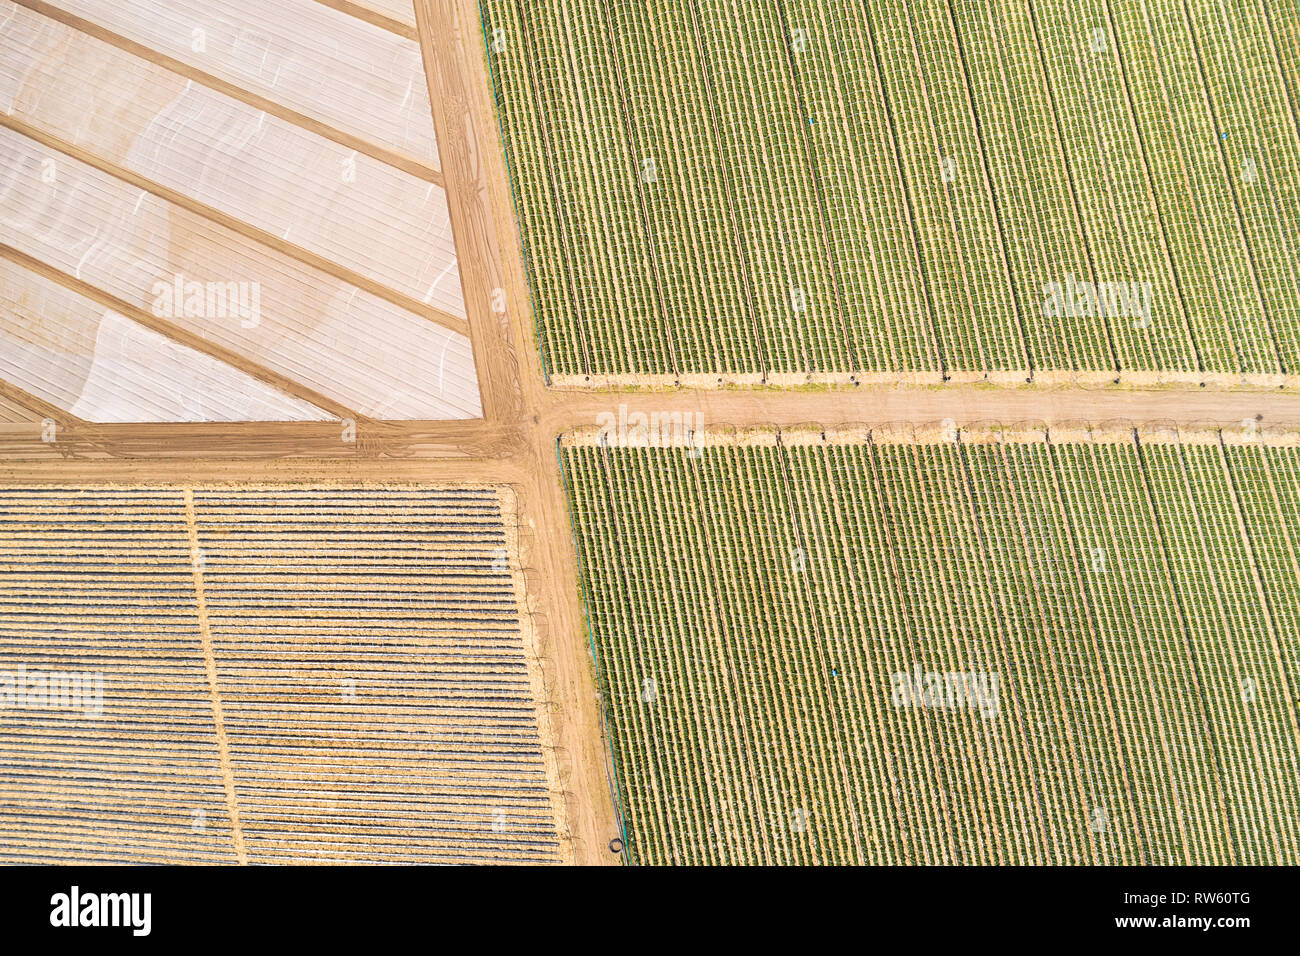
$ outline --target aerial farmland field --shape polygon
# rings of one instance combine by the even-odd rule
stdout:
[[[156,888],[159,938],[275,923],[298,947],[358,923],[372,946],[393,928],[527,931],[644,881],[710,908],[713,873],[596,874],[603,895],[577,892],[572,874],[347,870],[354,865],[854,865],[866,867],[876,915],[926,931],[989,925],[1041,941],[1129,918],[1156,891],[1208,890],[1213,907],[1178,913],[1177,928],[1249,925],[1265,867],[1300,862],[1300,0],[0,0],[0,866],[35,864],[0,890],[0,917],[62,929],[113,929]],[[792,895],[770,910],[800,920],[827,904]],[[79,921],[78,887],[113,924]]]
[[[860,433],[765,432],[707,441],[700,449],[612,447],[589,434],[568,436],[563,449],[591,629],[608,706],[629,852],[640,863],[1295,863],[1300,827],[1296,712],[1300,519],[1292,505],[1300,473],[1298,448],[1214,434],[1077,434],[1045,441],[1043,434],[921,435],[865,430]]]
[[[188,487],[4,488],[0,556],[0,671],[6,676],[0,859],[6,862],[562,862],[568,856],[530,627],[521,610],[521,582],[510,497],[493,488]],[[15,689],[14,676],[60,675],[75,698],[51,720],[48,702]],[[80,687],[79,676],[94,672],[95,685]]]
[[[547,683],[558,668],[549,644],[547,595],[527,592],[524,561],[545,563],[535,538],[519,542],[524,478],[490,460],[503,445],[501,368],[512,359],[509,344],[482,339],[494,247],[471,228],[481,193],[465,185],[462,138],[439,142],[444,122],[464,125],[438,84],[465,82],[452,27],[432,31],[424,4],[239,0],[0,0],[0,452],[0,810],[0,861],[7,863],[562,863],[595,855],[598,812],[561,788],[585,779],[584,746],[599,753],[599,735],[565,746],[587,711]],[[433,72],[435,32],[447,46]]]
[[[399,420],[475,419],[483,416],[465,301],[419,43],[310,0],[185,2],[72,0],[26,5],[0,1],[0,256],[5,260],[0,339],[24,357],[11,374],[51,408],[89,422]],[[207,374],[191,382],[174,373],[154,380],[130,367],[167,364],[178,343],[196,353]],[[78,296],[74,319],[51,307],[51,282]],[[134,385],[108,401],[101,384],[126,368]],[[229,397],[252,392],[240,408]]]
[[[1300,364],[1300,283],[1293,266],[1300,247],[1300,77],[1292,51],[1300,37],[1294,3],[1202,0],[998,2],[871,2],[775,0],[536,4],[483,0],[483,22],[542,350],[553,385],[963,381],[1293,384]]]

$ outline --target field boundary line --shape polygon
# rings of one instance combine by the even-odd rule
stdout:
[[[556,223],[565,280],[565,289],[576,327],[572,332],[572,340],[578,347],[584,367],[583,373],[589,376],[593,372],[585,324],[579,323],[584,311],[579,306],[573,262],[576,255],[570,248],[574,240],[574,230],[563,228],[569,216],[559,187],[555,164],[556,148],[549,123],[542,122],[537,137],[543,147],[544,158],[541,165],[545,168],[550,192],[550,204]],[[534,114],[540,117],[543,113],[539,99],[540,90],[534,65],[542,60],[537,54],[537,44],[524,16],[522,0],[504,0],[514,5],[516,18],[525,37],[524,44],[531,52],[523,61],[529,89],[529,104]],[[542,325],[535,310],[533,316],[538,333],[542,335]],[[563,334],[565,330],[561,327],[556,334]]]
[[[352,0],[316,0],[318,3],[407,39],[418,42],[418,33],[416,27],[391,17],[362,3],[352,2]]]
[[[412,0],[433,126],[442,158],[448,216],[454,245],[484,422],[503,423],[516,434],[524,403],[518,353],[511,335],[512,305],[508,297],[516,294],[517,273],[508,265],[501,234],[510,235],[518,228],[518,220],[503,216],[498,193],[492,188],[497,172],[494,158],[501,154],[490,132],[493,122],[482,49],[477,46],[473,24],[477,11],[455,0]]]
[[[496,75],[496,66],[487,32],[487,16],[482,0],[477,0],[481,35],[497,130],[498,138],[506,170],[506,175],[515,221],[529,303],[528,310],[533,337],[538,348],[544,382],[549,386],[551,379],[542,327],[539,320],[530,251],[523,227],[525,220],[521,210],[518,194],[517,175],[513,166],[514,161],[509,140],[506,135],[500,89]]]
[[[200,643],[203,655],[213,717],[213,723],[235,853],[240,865],[247,865],[248,859],[242,831],[237,794],[225,728],[213,643],[205,596],[203,555],[199,544],[193,488],[187,485],[183,490],[185,517],[198,619]]]
[[[721,370],[706,373],[690,372],[675,378],[668,373],[640,372],[578,374],[558,372],[550,375],[547,386],[557,392],[588,392],[672,390],[721,393],[735,388],[760,393],[764,391],[791,394],[810,386],[842,387],[892,388],[897,389],[944,385],[954,388],[970,385],[997,385],[1009,393],[1028,384],[1029,369],[981,371],[951,368],[946,371],[842,371],[805,373],[771,372],[764,381],[758,372],[737,372]],[[1238,373],[1166,369],[1156,372],[1129,369],[1117,380],[1114,372],[1095,368],[1066,369],[1037,367],[1031,384],[1045,394],[1070,389],[1083,393],[1109,391],[1116,393],[1150,391],[1194,385],[1220,392],[1300,389],[1300,374]]]
[[[569,821],[569,807],[560,776],[555,751],[558,741],[552,725],[549,705],[552,698],[548,690],[545,670],[541,665],[541,636],[529,600],[529,592],[520,539],[518,492],[512,484],[496,487],[496,501],[500,510],[505,541],[505,554],[518,611],[525,664],[533,697],[533,707],[537,723],[549,793],[553,804],[552,815],[557,827],[557,837],[560,843],[560,863],[574,864],[572,827]]]
[[[788,447],[805,446],[864,446],[868,444],[915,446],[952,445],[943,420],[850,421],[829,426],[810,422],[793,424],[770,421],[737,425],[720,422],[694,433],[692,447],[775,447],[779,441]],[[1145,445],[1212,445],[1218,441],[1219,427],[1210,422],[1203,426],[1187,425],[1175,436],[1168,425],[1122,419],[1105,420],[1059,421],[1049,425],[1037,420],[991,420],[962,422],[960,429],[964,445],[998,443],[1021,444],[1095,447],[1113,445],[1130,446],[1137,428]],[[563,430],[556,439],[563,447],[602,447],[607,439],[605,430],[599,425],[585,424]],[[1267,432],[1261,430],[1253,443],[1265,447],[1300,448],[1300,428],[1290,427]],[[657,447],[649,444],[630,442],[614,446],[638,449]]]
[[[90,427],[90,423],[68,411],[7,380],[0,379],[0,396],[17,406],[42,418],[54,420],[57,424],[77,428]],[[0,258],[3,258],[3,248],[0,248]]]

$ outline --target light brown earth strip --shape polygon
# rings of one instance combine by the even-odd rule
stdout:
[[[7,410],[11,408],[16,415],[25,412],[19,420],[24,421],[40,422],[44,419],[52,420],[61,425],[85,426],[86,422],[69,412],[7,381],[0,380],[0,398],[4,403]]]
[[[520,534],[518,504],[513,488],[503,488],[499,498],[506,541],[505,550],[511,565],[512,584],[520,618],[521,636],[526,652],[525,656],[540,737],[545,744],[542,749],[555,819],[556,831],[562,835],[572,833],[567,820],[567,811],[573,797],[563,789],[556,758],[550,695],[547,691],[546,675],[540,659],[541,650],[535,620],[528,600],[533,587],[526,585],[526,573],[519,541]],[[561,843],[562,860],[566,863],[574,863],[572,840],[564,839]]]
[[[200,638],[211,699],[215,735],[225,791],[233,841],[238,862],[246,866],[248,862],[241,829],[238,803],[226,735],[215,660],[205,597],[202,555],[198,541],[193,489],[187,486],[183,491],[185,508],[186,526],[192,564]]]
[[[6,383],[2,383],[4,387],[0,387],[0,422],[9,424],[40,421],[42,417],[37,411],[23,404],[24,399],[35,398],[21,389],[16,389]]]
[[[352,0],[316,0],[321,4],[408,39],[418,41],[418,34],[415,27],[392,18],[361,3],[352,2]]]
[[[481,82],[470,85],[469,77],[479,77],[486,68],[478,30],[477,5],[472,20],[457,20],[454,2],[416,0],[415,8],[435,130],[444,169],[448,209],[454,235],[468,325],[478,375],[484,417],[517,419],[521,415],[520,374],[512,342],[508,341],[508,318],[514,303],[528,302],[527,286],[506,295],[494,202],[509,201],[510,192],[491,191],[484,163],[501,163],[501,148],[496,139],[494,114],[480,100],[487,96]],[[492,309],[498,288],[505,296],[501,314]]]
[[[526,556],[540,647],[554,706],[552,718],[559,773],[569,799],[567,809],[576,863],[615,864],[622,858],[608,846],[620,834],[609,786],[600,711],[578,589],[577,561],[555,445],[556,432],[540,426],[549,397],[536,370],[541,359],[535,348],[517,229],[489,84],[477,0],[417,0],[415,7],[456,244],[485,418],[506,428],[520,517],[521,547]],[[496,289],[503,290],[504,315],[491,311]]]

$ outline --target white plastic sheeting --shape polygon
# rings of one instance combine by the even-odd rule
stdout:
[[[330,420],[329,414],[200,352],[181,345],[58,284],[9,261],[0,259],[0,377],[60,408],[91,422],[262,421]]]
[[[168,56],[343,131],[437,165],[437,147],[419,44],[312,0],[53,0],[52,5]]]
[[[24,8],[17,8],[0,36],[0,107],[40,129],[413,298],[463,318],[465,309],[444,190],[175,74]]]
[[[70,158],[52,154],[36,142],[13,131],[0,128],[0,239],[49,265],[162,317],[371,417],[394,419],[437,419],[482,417],[471,347],[468,339]],[[222,310],[163,302],[163,291],[179,276],[182,283],[241,284],[258,292],[257,321]]]

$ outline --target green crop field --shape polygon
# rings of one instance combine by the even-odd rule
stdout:
[[[1216,433],[1179,444],[1152,439],[901,442],[866,434],[825,442],[815,433],[703,449],[605,447],[570,435],[563,450],[591,634],[599,664],[630,856],[639,863],[1297,863],[1300,859],[1300,755],[1296,701],[1300,652],[1300,449],[1225,442]]]
[[[877,0],[558,0],[554,3],[482,0],[484,32],[515,195],[540,340],[552,379],[574,384],[684,378],[761,381],[848,380],[1227,381],[1291,384],[1300,366],[1300,130],[1300,11],[1295,0],[924,0],[906,3]]]

